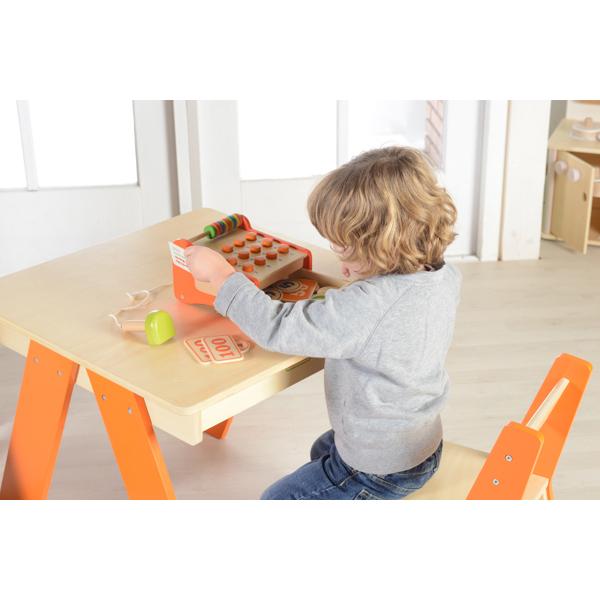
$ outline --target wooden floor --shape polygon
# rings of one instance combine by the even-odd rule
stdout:
[[[543,242],[542,260],[525,262],[465,263],[459,265],[464,275],[464,287],[455,336],[447,363],[453,385],[450,399],[443,415],[446,439],[488,451],[503,425],[510,420],[520,420],[554,358],[564,351],[590,360],[596,369],[575,420],[555,476],[554,488],[557,499],[600,499],[600,248],[591,248],[587,256],[575,255],[553,242]],[[237,417],[225,442],[209,438],[194,448],[158,431],[158,436],[179,498],[222,499],[256,499],[267,485],[306,461],[311,441],[328,427],[323,394],[322,374],[317,374]],[[126,498],[94,398],[77,387],[73,397],[51,491],[50,498]],[[4,465],[24,359],[8,350],[0,348],[0,465]]]

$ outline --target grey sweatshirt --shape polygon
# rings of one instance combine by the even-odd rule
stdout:
[[[382,475],[402,471],[418,465],[434,452],[442,439],[440,412],[448,396],[449,380],[444,363],[451,342],[460,290],[461,274],[455,266],[445,265],[440,270],[406,275],[390,274],[356,281],[341,289],[327,291],[324,300],[307,300],[287,304],[272,300],[241,273],[230,276],[219,291],[215,303],[216,310],[236,323],[248,336],[265,349],[288,354],[325,358],[325,395],[336,446],[341,457],[349,466],[364,472]]]

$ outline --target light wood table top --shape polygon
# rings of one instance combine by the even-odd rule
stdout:
[[[189,336],[239,332],[236,326],[209,307],[185,305],[174,298],[171,285],[160,289],[152,303],[135,312],[123,313],[127,318],[142,318],[152,308],[163,308],[173,316],[177,333],[176,338],[160,346],[148,346],[143,333],[122,333],[107,315],[128,304],[126,293],[172,283],[171,260],[167,242],[179,238],[189,238],[200,232],[203,226],[222,217],[222,213],[209,209],[201,209],[165,221],[135,233],[115,239],[10,275],[0,279],[0,343],[26,356],[29,340],[34,340],[81,365],[77,383],[87,389],[91,389],[85,369],[89,369],[144,397],[154,425],[191,444],[201,441],[202,431],[240,412],[322,368],[322,360],[271,353],[254,346],[243,361],[224,365],[204,366],[195,362],[181,341]],[[313,253],[313,268],[323,284],[342,284],[336,260],[331,252],[311,246]]]

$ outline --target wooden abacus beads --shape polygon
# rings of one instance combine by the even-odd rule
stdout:
[[[232,214],[205,227],[204,232],[210,239],[214,239],[216,237],[232,231],[239,227],[243,220],[242,216],[238,214]]]

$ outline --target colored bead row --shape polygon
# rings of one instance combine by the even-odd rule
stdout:
[[[203,228],[204,231],[211,240],[217,237],[235,230],[242,224],[243,218],[240,214],[232,214]]]

